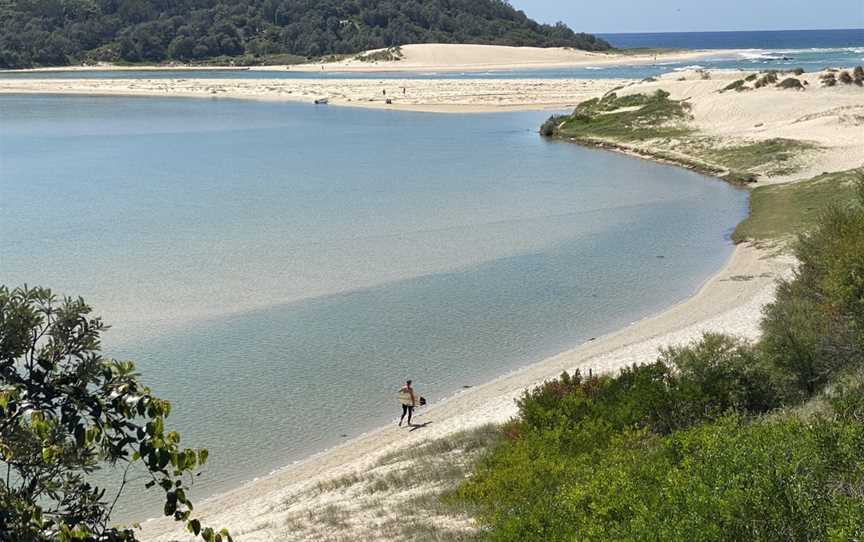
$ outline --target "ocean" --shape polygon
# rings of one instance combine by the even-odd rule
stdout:
[[[104,341],[107,355],[136,360],[144,381],[173,405],[170,423],[182,432],[185,444],[210,448],[211,460],[194,487],[196,499],[221,492],[395,419],[395,390],[408,377],[431,403],[650,315],[692,294],[732,253],[729,233],[747,212],[747,193],[690,171],[540,138],[536,129],[549,113],[441,115],[232,100],[0,95],[0,283],[42,285],[87,299],[112,327]],[[120,505],[120,518],[141,519],[161,514],[154,498],[132,491]]]

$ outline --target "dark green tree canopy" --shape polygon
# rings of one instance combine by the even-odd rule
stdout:
[[[147,475],[145,487],[165,493],[164,514],[184,523],[189,531],[209,542],[231,541],[227,531],[215,532],[192,517],[193,506],[187,497],[191,476],[207,460],[207,450],[180,447],[180,434],[165,427],[171,404],[152,395],[149,389],[139,382],[132,363],[102,358],[99,337],[105,327],[101,320],[90,316],[91,310],[80,298],[58,300],[47,288],[8,288],[0,285],[0,475],[0,540],[23,542],[134,542],[136,533],[130,528],[110,526],[111,513],[119,493],[128,488],[126,474],[113,488],[97,487],[87,477],[100,468],[112,466],[126,473],[134,465]]]
[[[116,61],[149,62],[201,60],[221,56],[290,54],[305,57],[352,53],[413,43],[461,43],[551,47],[556,46],[606,51],[610,44],[592,35],[576,33],[562,23],[551,25],[539,24],[501,0],[174,0],[9,0],[0,11],[0,67],[54,66],[87,61]]]

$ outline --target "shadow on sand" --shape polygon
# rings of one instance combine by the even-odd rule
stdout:
[[[410,433],[419,429],[422,429],[428,426],[433,422],[429,421],[428,421],[422,424],[413,424],[409,426],[411,427],[409,431]]]

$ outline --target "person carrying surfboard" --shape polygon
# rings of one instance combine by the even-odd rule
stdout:
[[[399,400],[402,406],[402,413],[399,424],[399,427],[401,427],[406,415],[408,416],[408,426],[412,425],[411,423],[413,411],[418,402],[414,391],[412,387],[412,380],[407,380],[405,385],[399,391]]]

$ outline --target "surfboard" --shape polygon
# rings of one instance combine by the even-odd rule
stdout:
[[[398,396],[400,404],[407,405],[411,405],[412,401],[410,392],[404,391],[400,389]],[[420,400],[421,398],[415,389],[414,392],[414,397],[416,400],[415,406],[420,406],[421,402]]]

